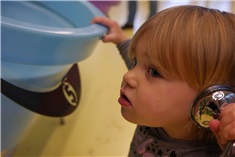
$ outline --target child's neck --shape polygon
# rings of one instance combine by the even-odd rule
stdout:
[[[178,129],[170,128],[163,128],[163,129],[168,135],[169,136],[172,138],[182,140],[192,140],[196,138],[196,136],[195,138],[197,131],[200,129],[194,125],[193,125],[191,126],[190,126]]]

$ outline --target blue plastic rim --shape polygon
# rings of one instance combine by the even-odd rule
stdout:
[[[2,44],[2,61],[13,63],[32,65],[62,65],[75,63],[85,59],[90,56],[97,44],[100,38],[107,32],[107,28],[96,24],[91,24],[91,19],[96,16],[104,16],[103,13],[88,2],[84,1],[1,1],[1,14],[2,22],[1,20]]]
[[[103,13],[88,2],[84,1],[1,1],[1,35],[2,33],[1,44],[2,48],[1,53],[2,78],[12,84],[21,88],[32,91],[41,92],[51,91],[56,88],[73,63],[75,63],[85,59],[91,55],[101,37],[107,32],[107,28],[96,24],[91,24],[91,19],[96,16],[104,16]]]

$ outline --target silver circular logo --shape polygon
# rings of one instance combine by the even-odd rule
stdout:
[[[212,96],[214,100],[220,100],[224,98],[224,93],[221,91],[220,91],[213,93],[213,96]]]

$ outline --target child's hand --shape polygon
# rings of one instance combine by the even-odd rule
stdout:
[[[109,28],[108,33],[104,36],[102,40],[104,41],[102,42],[111,42],[115,44],[118,44],[128,39],[128,37],[126,36],[121,28],[116,21],[109,19],[111,18],[103,17],[96,17],[92,19],[91,23],[98,23],[103,25]]]
[[[232,103],[227,105],[221,110],[220,117],[220,121],[216,120],[212,120],[210,123],[210,128],[215,135],[217,139],[218,143],[223,151],[228,141],[234,141],[235,139],[235,103]]]

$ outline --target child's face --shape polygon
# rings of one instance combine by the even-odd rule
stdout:
[[[139,41],[135,49],[136,55],[136,65],[129,71],[123,76],[123,82],[121,90],[121,97],[119,98],[119,102],[122,107],[121,111],[124,118],[129,121],[136,124],[149,126],[154,127],[162,127],[166,130],[179,130],[183,128],[188,124],[190,120],[189,115],[189,111],[192,104],[197,94],[195,90],[188,86],[186,82],[178,80],[171,78],[166,78],[162,72],[157,69],[151,61],[146,51],[144,44]]]

